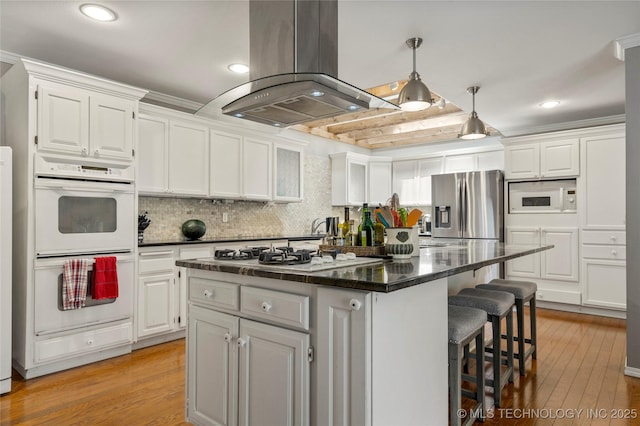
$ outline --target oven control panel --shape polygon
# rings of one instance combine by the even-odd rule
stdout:
[[[115,181],[132,182],[134,178],[133,166],[129,165],[115,166],[116,165],[106,166],[63,161],[56,159],[52,159],[37,155],[35,158],[35,175],[40,176],[63,177],[81,179],[90,179],[110,181]]]

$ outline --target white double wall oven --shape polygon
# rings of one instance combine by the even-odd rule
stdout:
[[[132,166],[117,169],[106,166],[84,166],[81,161],[64,162],[37,156],[34,181],[35,211],[35,228],[34,293],[35,310],[34,327],[35,335],[65,331],[108,322],[131,319],[133,314],[134,287],[135,201]],[[102,256],[116,256],[119,292],[118,298],[94,300],[89,285],[85,307],[78,309],[64,310],[62,304],[63,265],[67,259],[89,259],[88,279],[90,283],[93,272],[93,258]]]

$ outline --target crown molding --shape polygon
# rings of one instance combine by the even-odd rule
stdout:
[[[640,33],[630,35],[621,37],[615,40],[614,41],[614,47],[615,49],[614,54],[617,59],[624,61],[625,59],[625,49],[636,47],[640,46]]]
[[[590,127],[594,127],[606,125],[624,123],[627,115],[623,114],[616,115],[568,122],[522,128],[518,128],[501,130],[502,135],[505,137],[509,137],[552,132],[565,130],[569,130]]]
[[[186,112],[186,111],[193,112],[198,111],[204,104],[165,94],[153,91],[149,91],[142,101],[147,102],[154,104],[160,104],[163,106],[177,107],[179,109]]]
[[[13,64],[17,63],[19,59],[23,57],[23,56],[15,54],[11,52],[0,50],[0,62],[8,63],[13,65]]]

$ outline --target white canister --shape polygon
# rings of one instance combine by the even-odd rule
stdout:
[[[411,235],[410,239],[413,245],[413,251],[411,255],[413,257],[418,257],[420,254],[419,232],[419,226],[417,225],[413,227],[412,228]]]
[[[411,240],[412,228],[404,227],[400,228],[386,228],[387,240],[385,247],[386,253],[396,259],[407,259],[411,257],[414,250],[413,243]]]

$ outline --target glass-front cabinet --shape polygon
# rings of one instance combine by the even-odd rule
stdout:
[[[301,201],[303,197],[303,147],[296,144],[282,143],[278,142],[273,145],[274,153],[274,192],[273,197],[274,201],[289,202]]]

